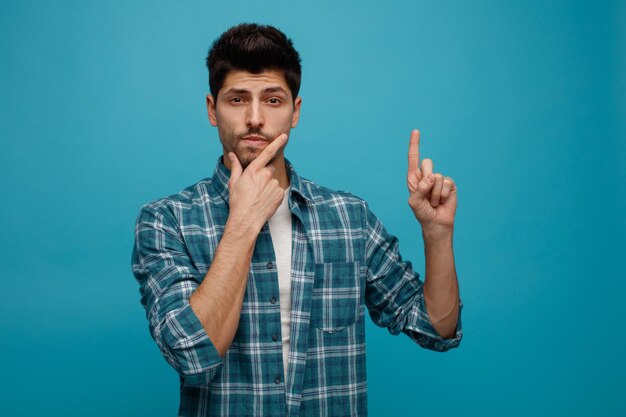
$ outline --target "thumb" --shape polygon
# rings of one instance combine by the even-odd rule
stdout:
[[[418,220],[432,218],[433,210],[427,197],[428,194],[434,185],[434,175],[424,176],[418,184],[414,193],[409,197],[409,204]]]
[[[417,185],[415,192],[415,196],[420,199],[425,199],[430,191],[431,191],[433,187],[435,182],[435,178],[434,174],[425,175]]]
[[[230,151],[227,155],[231,162],[231,175],[230,177],[229,184],[232,188],[237,183],[242,173],[242,167],[235,153]]]

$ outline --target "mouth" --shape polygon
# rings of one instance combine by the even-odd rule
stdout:
[[[267,142],[267,138],[266,140],[264,137],[252,135],[250,135],[242,138],[243,140],[250,141],[256,141]]]
[[[250,135],[242,138],[242,141],[249,146],[254,147],[262,147],[266,145],[266,144],[270,142],[265,138],[260,136]]]

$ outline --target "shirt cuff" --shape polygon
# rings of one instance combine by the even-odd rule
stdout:
[[[202,324],[192,309],[188,301],[182,308],[168,315],[161,329],[161,337],[178,363],[178,372],[184,380],[184,385],[191,386],[202,386],[209,383],[223,362],[214,345],[209,338]]]
[[[462,300],[459,298],[459,307],[457,325],[454,337],[447,339],[441,337],[432,324],[426,308],[424,297],[422,296],[419,301],[419,305],[412,308],[419,311],[414,311],[409,316],[408,322],[403,331],[413,340],[425,348],[436,351],[444,352],[450,349],[458,347],[461,341],[463,334],[462,335],[461,313],[463,306]]]

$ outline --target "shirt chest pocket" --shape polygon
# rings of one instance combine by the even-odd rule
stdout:
[[[311,311],[311,325],[324,331],[331,333],[336,332],[355,323],[358,317],[361,288],[359,284],[360,280],[360,262],[334,262],[315,264],[315,280],[313,289]]]

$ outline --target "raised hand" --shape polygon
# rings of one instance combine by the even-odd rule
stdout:
[[[276,212],[284,197],[284,189],[280,187],[278,179],[273,178],[275,167],[268,164],[277,153],[287,142],[288,134],[281,134],[266,146],[256,159],[249,164],[244,171],[235,153],[230,151],[227,156],[231,159],[232,166],[230,179],[228,184],[229,194],[230,216],[240,221],[250,221],[253,226],[260,230],[267,220]]]
[[[412,130],[410,140],[408,158],[408,165],[407,184],[410,195],[408,202],[415,216],[422,226],[423,231],[432,230],[439,232],[452,231],[457,204],[457,190],[454,182],[451,178],[438,173],[433,174],[433,163],[431,159],[424,159],[420,165],[419,141],[420,135],[418,130]]]

